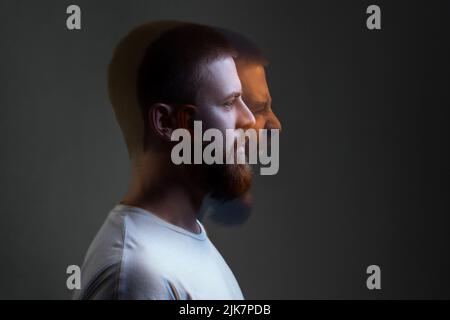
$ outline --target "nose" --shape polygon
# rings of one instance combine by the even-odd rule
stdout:
[[[271,109],[267,116],[267,119],[265,125],[265,129],[269,129],[267,130],[274,129],[278,129],[280,133],[282,131],[282,127],[280,121]]]
[[[256,123],[256,120],[253,114],[245,103],[240,96],[239,100],[239,104],[237,118],[237,125],[236,123],[237,128],[247,129],[250,128],[254,127]]]

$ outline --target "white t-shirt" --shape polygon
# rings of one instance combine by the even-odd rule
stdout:
[[[82,267],[81,276],[81,289],[76,291],[74,295],[74,299],[231,299],[242,300],[243,296],[239,286],[232,272],[207,235],[203,225],[197,220],[201,229],[201,233],[193,233],[172,224],[143,209],[119,204],[112,210],[89,248]]]

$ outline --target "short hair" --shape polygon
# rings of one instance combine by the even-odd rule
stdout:
[[[268,66],[268,60],[263,54],[258,45],[251,39],[237,32],[222,28],[216,28],[226,39],[230,44],[236,50],[237,54],[236,60],[244,61],[245,62],[264,66]]]
[[[176,21],[152,21],[141,25],[133,29],[123,38],[120,41],[114,50],[111,60],[108,67],[108,89],[109,97],[117,121],[123,133],[124,138],[130,158],[143,152],[144,122],[136,93],[137,79],[138,70],[148,46],[161,36],[164,32],[184,24],[184,22]]]
[[[197,93],[203,77],[201,66],[221,58],[236,56],[236,52],[225,37],[214,28],[195,24],[189,24],[176,27],[164,33],[148,47],[138,71],[137,88],[137,96],[143,112],[145,133],[144,140],[144,148],[148,146],[149,138],[148,110],[154,103],[163,103],[175,105],[180,104],[196,104]]]

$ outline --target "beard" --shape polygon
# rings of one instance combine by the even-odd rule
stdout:
[[[191,178],[198,183],[211,199],[219,203],[237,199],[249,192],[252,182],[252,170],[250,166],[247,162],[248,156],[248,140],[245,140],[244,148],[245,156],[245,163],[237,163],[238,152],[236,151],[230,153],[234,159],[233,163],[226,163],[226,156],[227,154],[224,149],[224,156],[223,163],[216,163],[208,164],[204,163],[191,166]],[[237,139],[227,148],[233,148],[237,151]],[[202,154],[203,152],[206,145],[203,145]]]
[[[209,190],[209,195],[212,199],[224,202],[224,201],[233,200],[246,194],[250,189],[252,181],[252,172],[251,167],[247,164],[214,164],[210,165],[203,165],[206,188]]]
[[[189,174],[191,181],[194,181],[194,185],[200,185],[207,194],[202,203],[199,213],[199,219],[202,220],[208,218],[221,225],[238,225],[244,223],[249,217],[251,213],[253,205],[252,199],[250,191],[252,180],[252,168],[247,164],[203,164],[199,165],[189,166]]]
[[[216,223],[223,225],[238,225],[243,223],[250,217],[253,205],[252,198],[250,192],[252,181],[252,168],[248,163],[238,165],[236,152],[234,153],[234,164],[203,164],[194,169],[194,174],[208,194],[204,200],[200,212],[199,217],[200,221],[207,217]],[[246,152],[246,159],[248,159],[248,149],[246,144],[245,150]]]

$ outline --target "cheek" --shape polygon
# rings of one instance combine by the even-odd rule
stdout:
[[[214,128],[218,129],[224,133],[226,129],[235,129],[236,125],[236,115],[234,111],[226,108],[216,106],[211,108],[208,112],[204,112],[200,114],[198,120],[202,120],[204,130],[210,128]]]

